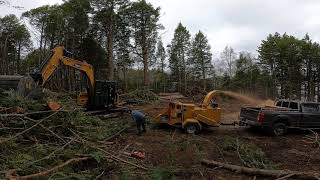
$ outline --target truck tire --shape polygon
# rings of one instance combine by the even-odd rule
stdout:
[[[284,135],[287,131],[287,125],[283,123],[278,122],[280,123],[275,123],[272,127],[272,134],[275,136],[280,136]]]
[[[198,124],[194,123],[188,123],[184,128],[186,132],[186,133],[191,134],[198,134],[200,131],[200,126]]]

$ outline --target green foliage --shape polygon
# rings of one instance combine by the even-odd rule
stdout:
[[[105,156],[102,152],[98,151],[99,152],[92,152],[90,155],[99,163],[102,161]]]
[[[45,107],[45,101],[43,98],[41,101],[37,101],[24,97],[23,97],[13,90],[9,90],[11,91],[6,91],[2,92],[2,96],[4,97],[0,99],[0,106],[7,107],[19,107],[24,109],[33,110],[43,110]]]
[[[147,89],[137,89],[133,91],[126,94],[121,95],[121,99],[125,101],[128,100],[132,100],[140,102],[153,102],[159,100],[159,96],[153,92]]]
[[[308,100],[313,100],[315,95],[314,93],[315,91],[316,82],[319,82],[318,78],[314,79],[316,72],[315,69],[317,69],[317,62],[320,62],[320,58],[319,54],[320,50],[318,43],[313,43],[308,36],[301,40],[293,36],[290,36],[286,34],[280,35],[278,32],[273,35],[269,35],[266,40],[263,40],[258,50],[260,63],[265,65],[261,67],[272,76],[273,81],[271,84],[271,89],[274,90],[279,86],[279,96],[286,98],[295,98],[300,99],[302,94],[302,87],[305,82],[306,84],[306,92]]]
[[[152,180],[175,180],[176,178],[174,174],[174,172],[172,168],[168,168],[156,167],[158,168],[154,168],[151,172],[151,173],[149,177]]]
[[[84,164],[79,164],[77,168],[70,166],[64,167],[59,174],[53,175],[56,177],[62,177],[71,176],[78,179],[90,179],[100,174],[102,169],[113,166],[110,162],[106,160],[104,154],[85,143],[81,143],[74,141],[80,137],[92,143],[100,143],[112,135],[129,126],[127,119],[123,118],[119,119],[110,119],[106,120],[93,116],[89,116],[81,111],[63,111],[55,113],[55,115],[47,119],[37,126],[9,141],[0,144],[0,169],[17,169],[19,175],[29,175],[41,171],[45,168],[48,169],[64,162],[69,159],[74,158],[81,153],[93,157],[92,162]],[[0,106],[5,107],[13,107],[17,106],[25,108],[28,111],[37,111],[42,110],[48,97],[53,98],[64,99],[67,101],[75,101],[65,94],[60,94],[50,93],[45,91],[44,96],[40,101],[31,100],[27,98],[23,98],[13,91],[1,92]],[[38,120],[49,116],[52,113],[43,113],[28,116],[30,119],[22,117],[9,117],[1,119],[2,126],[5,127],[0,129],[1,140],[10,138],[20,132],[33,126]]]
[[[161,39],[159,39],[157,45],[156,60],[156,66],[158,70],[162,73],[164,73],[165,68],[166,66],[165,62],[166,56],[166,52]]]
[[[0,145],[1,154],[0,163],[0,168],[5,170],[10,169],[17,169],[19,175],[26,175],[41,171],[45,168],[49,168],[62,163],[69,159],[73,158],[80,154],[86,154],[94,158],[94,160],[84,164],[78,164],[76,169],[69,165],[58,172],[62,173],[54,176],[62,177],[67,176],[73,176],[82,179],[90,179],[101,173],[101,170],[114,165],[105,159],[105,155],[101,152],[90,146],[85,143],[83,144],[72,140],[78,139],[78,135],[91,143],[97,143],[106,139],[115,133],[128,126],[128,123],[126,119],[111,119],[105,120],[92,116],[88,116],[84,113],[79,111],[74,112],[60,112],[45,121],[41,124],[48,129],[39,126],[34,128],[13,140]],[[16,118],[9,118],[2,121],[3,125],[10,128],[21,128],[18,130],[0,130],[1,138],[8,138],[21,130],[32,126],[34,122],[27,120]],[[41,116],[32,116],[32,118],[40,118],[48,116],[48,114]],[[64,138],[63,142],[60,138]],[[38,143],[33,143],[34,140]],[[69,142],[69,145],[64,145]]]
[[[169,63],[169,67],[171,71],[171,76],[173,80],[179,83],[179,91],[182,92],[182,85],[186,88],[187,84],[187,61],[189,56],[190,46],[190,40],[191,36],[189,32],[186,27],[184,27],[180,22],[175,30],[174,35],[174,36],[169,47],[168,48]],[[187,90],[185,89],[184,89],[185,92]]]
[[[136,178],[134,175],[130,174],[130,170],[129,172],[125,171],[121,171],[121,174],[119,179],[122,180],[135,180]]]
[[[154,59],[156,41],[157,41],[158,30],[162,27],[158,22],[160,17],[160,8],[154,8],[152,4],[148,3],[144,0],[140,0],[132,2],[127,10],[127,16],[132,35],[133,46],[135,50],[135,53],[140,60],[142,60],[144,72],[144,86],[149,86],[149,76],[148,71],[151,60]]]
[[[10,14],[0,18],[0,45],[1,43],[0,52],[0,74],[13,74],[20,73],[21,57],[22,51],[30,48],[31,44],[30,35],[25,24],[21,23],[18,18],[14,15]]]
[[[203,87],[205,91],[206,89],[206,78],[210,75],[212,75],[213,70],[212,72],[213,67],[211,63],[212,58],[211,47],[208,42],[208,40],[206,36],[200,31],[195,35],[195,36],[192,42],[191,53],[190,60],[189,60],[191,68],[191,73],[193,77],[202,79],[203,83]]]
[[[227,136],[222,140],[221,145],[222,149],[227,152],[231,152],[238,157],[238,158],[244,166],[254,168],[271,169],[275,169],[276,167],[274,163],[267,159],[266,155],[265,154],[262,150],[262,149],[257,146],[256,145],[247,143],[242,141],[237,138]]]

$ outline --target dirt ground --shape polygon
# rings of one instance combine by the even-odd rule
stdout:
[[[313,134],[309,132],[299,131],[291,131],[286,136],[280,137],[272,137],[258,131],[249,130],[246,128],[235,126],[223,126],[216,128],[212,128],[194,136],[186,134],[180,129],[169,127],[159,127],[152,123],[149,123],[147,133],[141,136],[136,135],[136,128],[134,125],[124,133],[116,140],[119,148],[126,152],[130,152],[139,150],[146,153],[146,158],[142,160],[133,159],[136,163],[144,165],[150,168],[158,168],[168,169],[173,172],[176,179],[266,179],[266,177],[256,177],[249,175],[238,174],[221,168],[208,168],[201,165],[200,160],[206,159],[238,165],[243,165],[241,160],[236,152],[229,151],[225,147],[229,140],[227,139],[234,139],[245,144],[249,144],[261,150],[264,156],[274,169],[282,169],[312,172],[320,172],[320,149],[312,144],[308,143],[306,137]],[[223,110],[224,114],[223,121],[233,121],[238,119],[239,112],[239,108],[244,105],[235,100],[230,99],[224,102],[220,101],[220,106]],[[131,106],[131,108],[140,110],[146,113],[151,117],[155,117],[168,103],[163,100],[156,103]],[[140,171],[128,170],[128,177],[134,177],[134,179],[149,179],[150,175]],[[113,174],[109,176],[117,179],[118,176]],[[181,101],[190,101],[190,99],[178,99]]]

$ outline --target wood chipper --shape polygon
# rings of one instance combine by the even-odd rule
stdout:
[[[198,106],[194,104],[183,103],[179,102],[170,102],[168,108],[166,109],[156,117],[156,122],[162,124],[167,124],[172,126],[181,127],[188,133],[193,134],[199,133],[203,128],[210,127],[215,127],[220,126],[221,114],[221,110],[218,106],[214,97],[221,92],[216,90],[215,90],[208,93],[205,97],[201,105]]]

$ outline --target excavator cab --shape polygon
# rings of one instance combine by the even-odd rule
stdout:
[[[116,82],[110,81],[100,80],[96,80],[95,85],[94,91],[95,91],[93,96],[89,96],[89,100],[88,105],[87,103],[89,109],[109,109],[113,107],[117,104],[117,103]]]
[[[77,100],[77,104],[82,106],[86,106],[88,110],[107,109],[113,108],[117,103],[118,101],[118,96],[116,92],[116,82],[111,81],[97,80],[96,79],[95,86],[94,91],[95,91],[93,96],[88,96],[88,94],[89,90],[82,92],[79,93]]]

